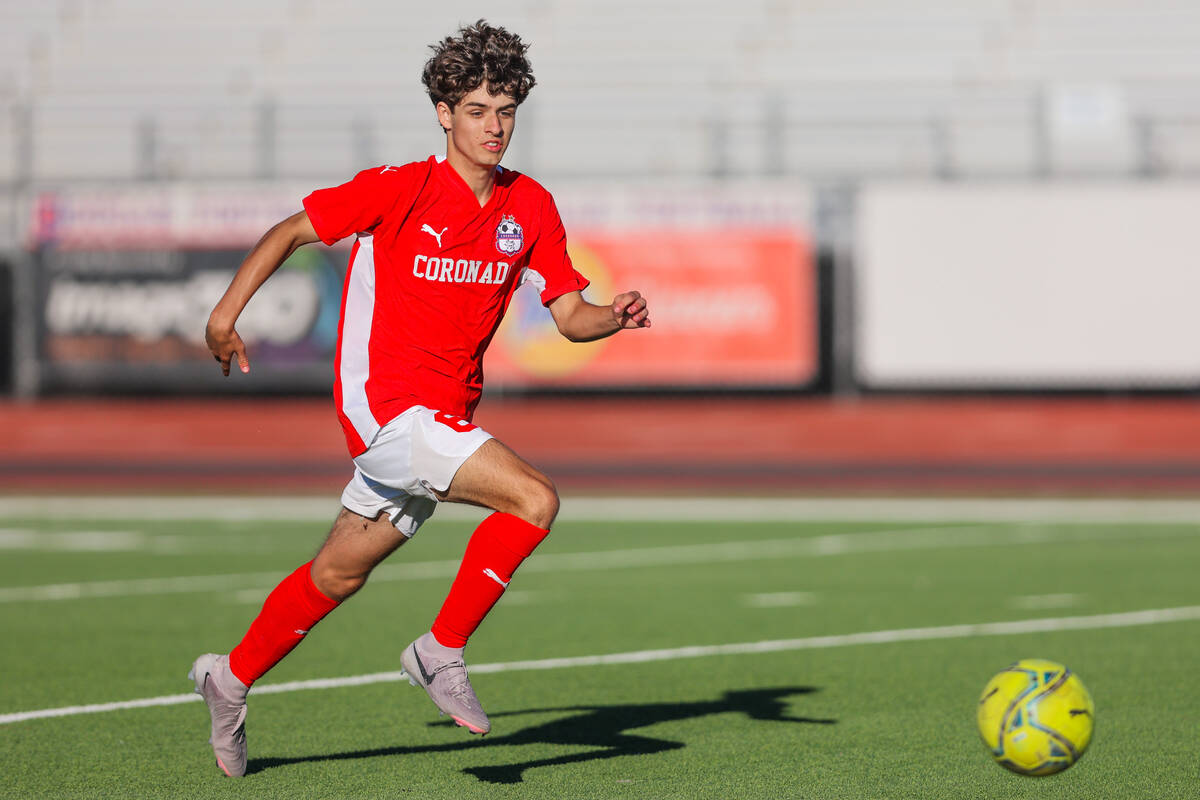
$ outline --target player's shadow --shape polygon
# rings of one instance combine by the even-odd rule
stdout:
[[[488,747],[534,744],[566,745],[593,748],[587,751],[496,766],[467,767],[464,772],[489,783],[520,783],[525,771],[537,767],[551,766],[624,756],[645,755],[683,748],[686,743],[628,732],[654,725],[728,713],[744,714],[754,720],[830,725],[837,720],[788,715],[784,698],[816,692],[814,687],[784,687],[779,688],[726,691],[719,699],[708,701],[601,706],[575,706],[506,712],[493,715],[493,719],[537,713],[567,713],[552,721],[520,729],[508,734],[488,736],[481,740],[465,740],[452,744],[384,748],[290,758],[262,758],[249,760],[247,773],[253,773],[293,763],[460,751]],[[448,721],[433,724],[450,725]]]

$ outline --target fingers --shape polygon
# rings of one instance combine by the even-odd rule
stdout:
[[[220,355],[214,355],[214,358],[219,362],[223,375],[228,377],[230,373],[233,360],[235,356],[240,370],[243,374],[248,374],[250,370],[250,366],[248,358],[244,351],[233,351],[224,356]]]
[[[230,336],[222,336],[219,340],[215,337],[209,336],[208,344],[214,358],[220,365],[222,373],[226,378],[230,374],[233,362],[236,359],[240,371],[244,374],[248,374],[250,370],[250,365],[244,342],[235,330]]]
[[[223,374],[228,375],[230,371],[232,361],[235,356],[240,370],[243,374],[248,374],[250,370],[250,365],[244,342],[238,334],[234,331],[231,337],[228,348],[223,354],[224,358],[222,360],[223,370]]]
[[[239,337],[239,346],[236,352],[239,368],[243,374],[248,374],[250,370],[250,365],[248,357],[245,351],[246,350]]]
[[[620,294],[614,299],[612,309],[614,316],[622,328],[651,327],[647,302],[636,290]]]

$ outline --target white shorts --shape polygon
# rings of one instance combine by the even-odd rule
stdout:
[[[463,463],[493,436],[463,419],[421,406],[413,406],[389,422],[377,433],[365,452],[355,458],[355,474],[342,493],[342,505],[353,512],[374,520],[382,512],[387,514],[397,529],[407,537],[413,536],[422,523],[432,515],[437,503],[435,491],[444,492]]]

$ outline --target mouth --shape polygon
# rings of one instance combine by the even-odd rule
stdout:
[[[483,147],[493,153],[499,153],[502,148],[502,143],[499,141],[487,141],[482,144]]]

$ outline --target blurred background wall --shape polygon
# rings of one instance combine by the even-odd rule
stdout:
[[[248,246],[314,188],[347,180],[360,169],[441,154],[445,143],[418,78],[430,44],[482,15],[530,41],[538,85],[522,109],[506,165],[535,175],[558,199],[577,266],[594,280],[594,299],[634,286],[653,298],[655,332],[578,347],[559,341],[539,304],[521,293],[487,360],[491,394],[611,391],[704,398],[714,391],[803,399],[974,394],[988,398],[1035,393],[1187,397],[1200,383],[1197,247],[1200,194],[1200,5],[1182,0],[815,0],[675,3],[530,0],[485,7],[451,0],[436,5],[376,0],[256,0],[159,3],[148,0],[8,0],[0,11],[0,388],[14,398],[212,393],[320,395],[328,391],[344,249],[307,248],[293,257],[248,309],[242,323],[255,363],[254,381],[221,380],[201,342],[204,320]],[[1174,457],[1200,476],[1188,449]]]

